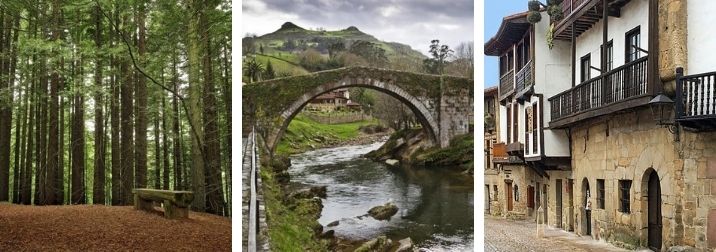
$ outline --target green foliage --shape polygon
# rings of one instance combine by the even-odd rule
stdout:
[[[389,63],[385,50],[379,44],[370,42],[368,41],[360,40],[353,43],[350,47],[348,51],[353,54],[358,55],[364,58],[368,61],[370,66],[380,67],[384,67]]]
[[[264,74],[265,79],[269,80],[275,78],[275,72],[272,65],[270,59],[267,63],[266,68]]]
[[[563,11],[561,6],[559,5],[549,5],[547,9],[547,11],[550,16],[552,21],[558,21],[562,19],[563,19]]]
[[[305,209],[300,203],[295,209],[291,209],[283,203],[283,196],[284,194],[273,173],[266,169],[261,169],[260,174],[262,178],[264,197],[266,204],[267,223],[269,227],[268,232],[271,242],[271,248],[275,251],[294,251],[298,252],[307,251],[327,251],[327,246],[319,242],[314,236],[314,232],[312,229],[318,222],[310,216],[301,213],[309,212],[309,209]]]
[[[243,71],[244,69],[244,75],[248,77],[248,81],[249,83],[261,80],[262,76],[262,74],[265,70],[263,69],[263,65],[257,61],[255,60],[257,59],[253,58],[246,62]]]
[[[539,11],[541,7],[541,3],[537,0],[532,0],[528,2],[528,10],[531,11]]]
[[[449,147],[441,149],[439,148],[433,148],[428,150],[424,153],[418,154],[416,162],[417,162],[428,167],[441,166],[458,166],[465,169],[472,169],[474,159],[473,155],[474,145],[474,137],[472,133],[457,136],[451,140]]]
[[[528,22],[532,24],[535,24],[541,21],[541,13],[538,11],[529,11],[527,17]]]
[[[436,39],[431,41],[431,43],[429,51],[432,57],[433,62],[428,65],[434,68],[435,74],[443,74],[446,59],[452,56],[453,52],[455,52],[446,45],[441,45],[439,40]]]

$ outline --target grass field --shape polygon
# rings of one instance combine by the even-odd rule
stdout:
[[[278,153],[289,154],[297,153],[327,145],[332,143],[349,140],[356,137],[360,134],[359,128],[362,126],[379,124],[377,119],[368,120],[343,124],[321,124],[299,114],[290,123],[276,150]]]

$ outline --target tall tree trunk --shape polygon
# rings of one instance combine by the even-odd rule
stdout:
[[[162,105],[162,112],[161,116],[162,124],[162,140],[163,172],[163,189],[168,191],[169,187],[169,178],[170,174],[169,172],[170,168],[169,157],[168,152],[169,144],[167,136],[166,117],[166,98],[163,92],[161,93]]]
[[[160,144],[159,117],[159,112],[157,112],[154,121],[154,134],[155,154],[154,152],[155,158],[155,162],[154,169],[155,173],[154,180],[154,189],[160,189],[161,187],[161,150]]]
[[[136,174],[135,187],[140,188],[146,187],[147,173],[147,126],[148,122],[147,115],[147,102],[146,79],[143,75],[137,74],[135,93],[137,113],[136,117],[135,134],[136,144],[135,148]],[[138,29],[138,38],[137,43],[138,47],[139,61],[143,63],[145,61],[146,45],[146,31],[145,24],[146,8],[144,0],[140,0],[138,3],[138,14],[136,18]]]
[[[30,60],[32,61],[30,72],[31,72],[30,85],[26,99],[30,99],[26,103],[29,109],[28,120],[25,133],[26,139],[25,144],[26,146],[22,170],[23,169],[21,181],[21,191],[20,193],[21,203],[27,205],[31,204],[32,200],[32,185],[33,169],[32,162],[34,155],[34,143],[33,139],[34,133],[34,126],[37,122],[35,115],[37,109],[38,103],[35,102],[35,95],[37,88],[37,83],[36,78],[38,77],[37,64],[37,55],[34,49]],[[31,31],[30,32],[28,37],[35,38],[37,33],[37,27],[38,17],[36,11],[30,11],[30,16],[28,26]],[[29,62],[26,62],[25,66],[30,66]]]
[[[229,45],[228,41],[225,41],[223,48],[224,55],[223,60],[224,65],[223,66],[224,73],[223,84],[223,91],[225,107],[225,111],[226,129],[227,133],[224,139],[226,139],[226,155],[230,156],[232,152],[231,148],[232,138],[232,128],[231,103],[232,105],[231,96],[231,77],[229,59],[230,58]],[[227,162],[225,165],[225,171],[226,175],[225,190],[227,202],[227,212],[229,216],[232,210],[228,207],[231,205],[231,193],[232,189],[231,184],[231,158],[226,158]]]
[[[207,212],[220,215],[224,215],[224,209],[225,205],[223,195],[220,143],[220,135],[218,125],[218,118],[216,92],[213,74],[212,57],[211,42],[208,28],[203,28],[201,33],[205,51],[203,55],[204,93],[204,111],[203,115],[205,132],[205,137],[204,141],[205,145],[204,149],[206,158],[205,171],[207,189],[207,199],[206,206]],[[202,14],[200,18],[200,27],[208,27],[206,14]]]
[[[61,62],[54,62],[51,64],[50,93],[49,116],[49,127],[47,153],[46,182],[45,180],[45,203],[53,205],[59,202],[57,195],[59,189],[56,184],[57,178],[57,173],[60,169],[59,158],[59,136],[60,132],[59,123],[59,94],[58,94],[60,82]],[[51,37],[52,41],[58,41],[62,31],[59,25],[61,0],[54,0],[52,7],[52,13],[53,25]]]
[[[122,58],[121,73],[124,79],[121,88],[121,104],[122,108],[121,113],[121,159],[122,157],[121,166],[121,205],[130,205],[133,201],[131,191],[133,187],[134,173],[134,163],[133,114],[133,70],[131,72],[129,58]],[[123,28],[125,36],[131,32],[128,14],[123,14]]]
[[[188,29],[189,49],[188,53],[189,69],[189,108],[190,112],[189,119],[191,123],[191,138],[192,146],[191,150],[192,158],[192,188],[194,192],[194,199],[193,206],[194,210],[204,212],[206,205],[206,197],[205,178],[203,150],[202,151],[204,138],[202,126],[201,89],[201,72],[200,65],[202,49],[201,44],[200,29],[208,27],[202,27],[200,23],[200,18],[203,14],[203,3],[199,0],[191,0],[188,7],[190,15],[190,19],[188,23]]]
[[[15,132],[16,132],[14,168],[13,181],[13,202],[17,204],[21,202],[19,200],[20,182],[19,184],[20,176],[20,162],[22,138],[20,132],[25,123],[25,119],[26,114],[24,112],[26,106],[21,104],[18,107],[23,114],[17,116]],[[18,59],[18,38],[20,26],[20,20],[18,16],[17,18],[14,18],[14,32],[12,37],[10,62],[9,73],[9,79],[8,86],[12,86],[15,81],[15,75]],[[15,85],[18,93],[18,102],[21,102],[23,96],[21,90],[22,77],[19,82]],[[28,96],[26,91],[24,96]],[[20,74],[24,76],[24,73]]]
[[[71,193],[71,204],[84,204],[86,200],[84,182],[85,168],[84,164],[85,160],[85,144],[84,133],[85,129],[84,124],[84,97],[81,90],[82,76],[82,62],[80,61],[76,63],[77,72],[79,72],[78,77],[80,81],[75,81],[75,86],[73,87],[74,99],[74,111],[72,121],[72,132],[71,136],[72,150],[72,154]]]
[[[105,157],[106,153],[105,144],[104,119],[103,108],[103,93],[100,91],[103,90],[102,78],[103,70],[103,57],[97,52],[96,59],[96,63],[94,76],[94,80],[97,90],[95,93],[95,125],[94,158],[93,197],[93,204],[105,204]],[[99,6],[97,6],[94,11],[95,19],[95,46],[99,52],[102,48],[102,16],[100,12]]]
[[[120,143],[120,119],[120,85],[118,81],[117,69],[120,68],[124,72],[124,62],[120,67],[115,56],[111,56],[110,64],[113,69],[111,83],[111,98],[110,105],[111,115],[110,113],[111,121],[111,178],[111,205],[121,205],[122,201],[121,190],[122,151]],[[110,40],[113,47],[117,46],[115,34],[118,30],[115,32],[110,32]],[[116,12],[114,20],[118,20]]]
[[[183,169],[182,162],[183,164],[182,137],[180,127],[180,112],[178,104],[178,98],[175,96],[173,96],[172,101],[173,128],[174,148],[173,146],[174,154],[174,189],[177,190],[181,189],[185,189],[182,182]],[[177,70],[177,56],[175,51],[173,51],[172,60],[172,80],[174,92],[177,93],[179,92],[179,76]]]
[[[9,201],[9,184],[10,162],[11,131],[12,125],[12,105],[11,84],[8,79],[8,71],[10,63],[10,59],[5,53],[10,47],[8,38],[10,34],[10,21],[11,16],[3,11],[0,15],[0,51],[4,52],[0,56],[0,94],[6,93],[9,95],[0,95],[0,201]]]

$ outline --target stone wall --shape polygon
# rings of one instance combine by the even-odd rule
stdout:
[[[555,184],[557,179],[562,179],[563,217],[561,221],[563,227],[567,228],[570,221],[574,222],[574,231],[579,234],[586,234],[584,210],[585,194],[583,180],[589,185],[592,207],[592,236],[628,248],[646,247],[648,243],[648,179],[651,172],[656,172],[660,180],[663,250],[680,244],[703,250],[716,248],[716,133],[698,133],[682,131],[679,142],[675,141],[675,137],[668,129],[655,125],[648,107],[595,121],[589,121],[572,128],[572,172],[549,171],[549,192],[548,225],[558,226],[556,215]],[[619,180],[631,180],[629,212],[620,212]],[[604,179],[605,194],[604,209],[599,209],[597,203],[597,179]],[[573,202],[569,205],[567,181],[573,179]],[[567,209],[573,206],[573,215],[567,214]]]
[[[542,179],[529,167],[523,164],[500,164],[498,169],[485,171],[485,185],[489,185],[490,198],[491,202],[490,207],[490,211],[492,215],[516,219],[536,219],[536,212],[539,205],[536,201],[534,207],[528,207],[527,203],[528,199],[528,187],[532,186],[537,194],[537,184],[542,185]],[[511,181],[512,187],[508,189],[511,190],[513,197],[512,210],[508,212],[507,191],[506,181]],[[518,189],[518,195],[515,195],[514,191],[515,185]],[[495,186],[497,187],[497,194],[494,190]],[[536,194],[534,198],[537,202]]]

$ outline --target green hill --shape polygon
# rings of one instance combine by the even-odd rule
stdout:
[[[298,64],[297,54],[308,48],[312,48],[318,51],[322,54],[328,55],[329,51],[329,46],[337,42],[342,42],[347,48],[356,41],[362,40],[374,43],[384,50],[387,57],[390,61],[401,59],[413,59],[418,61],[427,57],[407,45],[395,42],[388,42],[382,41],[369,34],[364,33],[354,26],[351,26],[345,29],[335,31],[315,30],[311,30],[305,29],[290,22],[285,22],[279,29],[274,32],[257,37],[253,39],[258,53],[261,46],[264,49],[262,54],[276,56],[281,54],[280,58],[284,58],[288,61]]]

